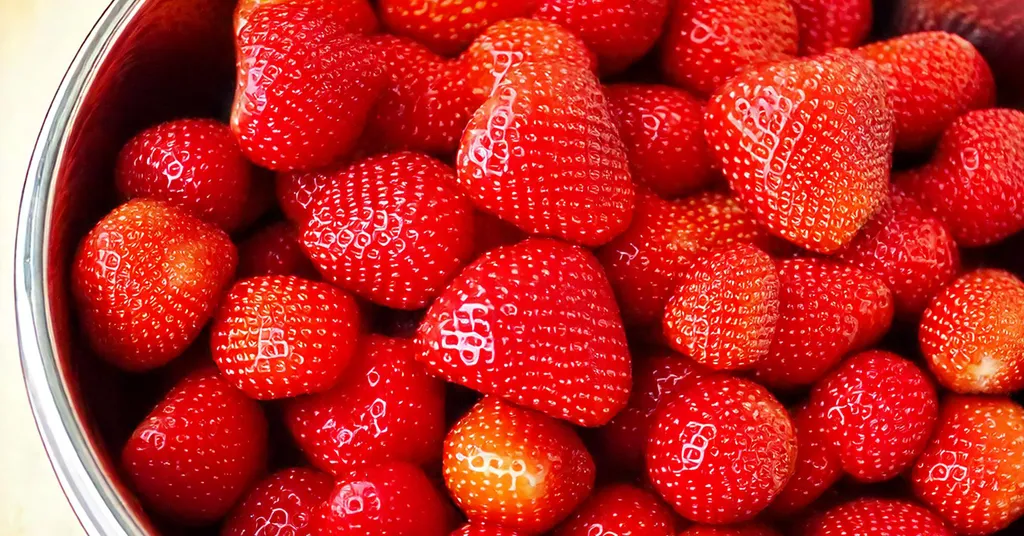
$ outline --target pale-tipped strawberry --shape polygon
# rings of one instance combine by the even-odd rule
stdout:
[[[312,511],[326,500],[333,486],[332,478],[328,475],[304,468],[292,468],[279,471],[261,481],[249,491],[245,497],[227,518],[220,533],[221,536],[251,536],[276,533],[283,536],[289,531],[301,531],[307,527],[312,519]]]
[[[939,516],[922,506],[911,501],[891,499],[862,498],[842,504],[829,510],[811,524],[811,529],[808,536],[954,536],[954,533]]]
[[[629,484],[612,484],[596,490],[569,518],[553,531],[553,536],[593,536],[597,534],[605,535],[609,534],[635,536],[674,536],[675,516],[671,509],[651,492]]]

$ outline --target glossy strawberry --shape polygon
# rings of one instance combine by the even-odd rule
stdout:
[[[836,48],[848,48],[858,45],[867,37],[872,25],[873,12],[871,0],[789,0],[794,9],[799,29],[800,55],[816,55],[826,53]]]
[[[240,278],[269,275],[296,275],[311,279],[316,278],[318,274],[301,247],[296,229],[287,222],[278,222],[266,226],[250,236],[238,245],[238,274]]]
[[[470,0],[380,0],[379,5],[381,19],[390,32],[410,37],[425,45],[438,54],[453,55],[461,51],[486,28],[499,21],[528,15],[534,10],[535,0],[492,0],[485,2],[477,2]]]
[[[356,163],[336,175],[327,187],[318,192],[312,203],[316,207],[302,226],[302,243],[313,262],[326,279],[372,302],[397,309],[418,309],[428,304],[469,257],[473,247],[472,230],[473,210],[468,200],[456,189],[453,171],[441,162],[417,153],[403,152],[374,156]]]
[[[239,0],[234,15],[234,25],[236,36],[249,21],[254,11],[264,5],[282,4],[300,6],[321,9],[329,16],[336,19],[346,32],[364,34],[374,34],[379,28],[379,24],[371,4],[366,0]]]
[[[207,524],[221,518],[255,481],[265,466],[267,454],[267,423],[258,404],[233,388],[211,368],[206,368],[189,375],[175,386],[138,426],[123,448],[121,462],[131,485],[152,510],[181,523],[191,525]]]
[[[553,532],[553,536],[588,536],[609,534],[635,536],[674,536],[675,517],[672,511],[656,496],[650,492],[628,484],[612,484],[596,490],[573,514]]]
[[[421,350],[418,357],[434,374],[484,393],[495,395],[582,426],[597,426],[606,423],[627,403],[630,381],[630,360],[623,329],[612,292],[597,261],[586,250],[550,239],[529,239],[514,245],[493,249],[463,270],[429,309],[416,337]]]
[[[121,368],[134,371],[149,370],[165,364],[182,353],[196,339],[232,280],[237,262],[236,249],[224,232],[175,207],[160,201],[140,199],[127,202],[104,217],[86,236],[78,247],[71,271],[71,288],[88,341],[98,355]]]
[[[893,148],[893,113],[889,106],[884,82],[865,61],[846,51],[748,69],[719,89],[708,104],[705,123],[708,143],[738,200],[745,204],[771,232],[807,249],[828,254],[847,244],[885,199]]]
[[[314,201],[321,197],[321,192],[337,182],[348,166],[342,164],[324,170],[305,172],[287,172],[277,174],[275,180],[275,194],[278,203],[286,217],[298,227],[310,219],[315,208]]]
[[[829,422],[826,416],[826,408],[821,405],[820,401],[807,401],[791,412],[791,419],[796,431],[797,453],[795,472],[784,488],[769,507],[772,514],[780,519],[802,511],[814,502],[843,476],[843,469],[838,450],[829,436]]]
[[[531,410],[514,406],[493,397],[484,397],[449,431],[444,448],[444,476],[450,495],[472,523],[494,523],[529,534],[541,533],[551,528],[565,517],[586,498],[593,486],[595,468],[589,453],[571,428],[566,424]]]
[[[758,523],[746,523],[746,524],[723,526],[705,525],[694,525],[680,533],[679,536],[779,536],[778,532],[765,525]]]
[[[734,523],[749,520],[766,507],[783,488],[794,472],[797,451],[795,432],[786,411],[765,388],[748,380],[722,376],[712,376],[695,382],[657,413],[648,444],[647,457],[648,474],[655,488],[678,513],[693,521],[714,524]]]
[[[312,520],[312,511],[325,501],[333,486],[332,480],[329,476],[312,470],[301,468],[293,468],[279,471],[261,481],[253,488],[247,494],[227,519],[221,531],[221,536],[248,536],[266,534],[286,534],[290,531],[303,531]]]
[[[954,536],[954,533],[939,516],[918,504],[903,500],[863,498],[840,505],[829,510],[812,525],[812,529],[808,536]]]
[[[499,525],[484,523],[471,523],[463,526],[449,536],[522,536],[522,534],[514,530],[503,527]]]

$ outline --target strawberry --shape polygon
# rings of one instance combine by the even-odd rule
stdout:
[[[474,214],[473,233],[475,242],[472,257],[476,258],[486,252],[498,247],[515,244],[525,238],[526,234],[513,225],[485,212],[477,210]]]
[[[703,127],[704,103],[682,90],[663,85],[622,83],[604,87],[609,107],[615,120],[628,155],[631,175],[635,182],[649,188],[663,198],[672,198],[700,190],[714,181],[717,176],[712,169],[711,155],[704,140]]]
[[[133,371],[143,371],[161,366],[181,354],[196,339],[232,280],[237,262],[236,248],[224,232],[169,204],[159,201],[140,199],[127,202],[104,217],[86,236],[78,246],[71,271],[71,288],[88,341],[99,356],[121,368]]]
[[[814,258],[785,259],[777,263],[780,281],[780,313],[773,340],[766,357],[759,362],[755,370],[755,378],[767,385],[778,388],[789,388],[811,384],[819,379],[849,353],[871,346],[888,331],[893,317],[893,301],[891,293],[882,280],[857,268]]]
[[[252,179],[249,191],[243,204],[241,215],[241,221],[238,227],[239,230],[247,230],[271,210],[276,208],[273,175],[270,171],[259,168],[253,168]]]
[[[239,34],[242,28],[247,25],[254,11],[264,5],[282,4],[293,5],[322,9],[330,16],[336,18],[346,32],[362,34],[374,34],[380,27],[371,4],[365,0],[239,0],[234,15],[234,21],[235,35]]]
[[[848,48],[860,44],[867,36],[871,29],[873,12],[871,0],[789,0],[795,12],[799,30],[800,55],[809,56],[827,53],[836,48]]]
[[[909,174],[898,184],[945,222],[961,246],[980,246],[998,242],[1024,228],[1024,212],[1018,209],[1024,202],[1024,112],[1007,109],[989,109],[969,112],[955,120],[943,134],[931,161],[924,167]]]
[[[553,532],[553,536],[591,536],[598,535],[659,536],[674,536],[675,517],[672,511],[656,496],[650,492],[628,484],[612,484],[597,490],[563,523]]]
[[[925,32],[906,35],[863,46],[856,51],[866,58],[885,80],[895,119],[895,146],[897,150],[918,150],[928,148],[957,117],[968,111],[993,106],[995,99],[995,88],[990,68],[983,57],[967,40],[948,32]]]
[[[348,33],[344,16],[307,4],[271,3],[263,5],[252,11],[236,38],[237,84],[231,115],[231,127],[247,157],[260,166],[275,170],[310,169],[324,167],[344,157],[351,151],[378,96],[386,84],[386,75],[378,48],[365,37]]]
[[[275,193],[277,201],[286,217],[299,227],[311,218],[315,208],[313,201],[322,196],[321,192],[338,181],[338,177],[346,171],[348,165],[338,165],[328,169],[308,172],[287,172],[277,174],[275,180]]]
[[[152,510],[183,524],[194,525],[208,524],[222,517],[256,480],[265,466],[267,455],[267,422],[258,404],[233,388],[211,368],[205,368],[189,375],[175,386],[136,428],[123,448],[121,462],[131,485]]]
[[[451,169],[437,160],[417,153],[402,152],[375,156],[356,163],[336,175],[328,186],[316,194],[313,204],[316,208],[302,225],[302,245],[318,269],[326,279],[372,302],[397,309],[417,309],[423,307],[442,290],[447,282],[470,256],[473,248],[472,228],[473,210],[469,202],[455,186],[455,177]]]
[[[779,536],[778,532],[765,525],[758,523],[746,523],[746,524],[727,526],[701,525],[694,525],[680,533],[679,536]]]
[[[795,472],[780,494],[775,499],[770,506],[770,512],[781,518],[786,517],[803,510],[816,500],[842,477],[843,469],[837,449],[830,439],[825,406],[808,401],[802,404],[791,413],[791,420],[796,430],[797,456]]]
[[[474,524],[470,523],[463,526],[451,534],[451,536],[522,536],[522,534],[511,529],[505,528],[499,525],[483,523],[479,524]]]
[[[830,253],[847,244],[885,199],[892,158],[893,136],[893,113],[889,106],[884,82],[865,61],[846,51],[832,54],[751,68],[738,75],[717,91],[707,106],[705,126],[708,143],[737,198],[772,232],[800,246],[817,252]]]
[[[677,289],[667,305],[663,323],[665,335],[672,347],[702,364],[716,370],[749,368],[767,354],[779,316],[779,280],[775,265],[768,255],[754,246],[741,244],[732,247],[714,250],[699,257],[681,279]]]
[[[453,55],[461,51],[486,28],[497,22],[508,19],[527,16],[534,10],[536,0],[490,0],[486,2],[476,2],[472,0],[379,0],[380,18],[391,33],[410,37],[423,44],[438,54]]]
[[[954,533],[939,516],[921,506],[909,501],[889,499],[862,498],[840,505],[829,510],[815,522],[809,536],[954,536]]]
[[[428,375],[413,358],[414,349],[410,341],[371,335],[363,340],[342,380],[333,389],[321,394],[289,400],[285,405],[284,420],[299,446],[313,464],[319,468],[337,475],[356,465],[394,460],[421,464],[439,459],[444,430],[444,390],[442,382]]]
[[[747,66],[788,59],[798,52],[798,26],[795,12],[788,0],[694,0],[678,3],[670,16],[664,39],[661,67],[666,78],[674,84],[688,88],[700,94],[710,94]]]
[[[920,325],[919,338],[921,349],[932,371],[943,386],[960,393],[1010,393],[1024,388],[1024,282],[1007,272],[993,269],[979,269],[963,275],[937,295],[924,314]]]
[[[712,376],[695,382],[657,413],[648,444],[647,455],[648,474],[655,488],[680,515],[697,522],[715,524],[734,523],[749,520],[766,507],[783,488],[794,472],[796,457],[796,439],[792,424],[785,410],[766,389],[748,380],[723,376]]]
[[[918,458],[910,477],[915,494],[948,521],[957,533],[969,535],[991,534],[1005,527],[1024,513],[1024,408],[1007,398],[992,397],[951,396],[944,400],[935,432],[922,455]]]
[[[296,275],[311,279],[316,278],[318,274],[301,248],[295,228],[287,222],[278,222],[266,226],[251,235],[238,245],[238,276],[242,278],[269,275]]]
[[[511,405],[493,397],[485,397],[454,425],[446,437],[444,449],[444,476],[450,495],[472,523],[493,523],[529,534],[541,533],[550,529],[565,517],[586,498],[594,484],[594,464],[584,445],[569,426],[537,412]]]
[[[419,358],[431,372],[445,379],[584,426],[598,426],[607,423],[627,402],[630,383],[630,359],[622,326],[612,291],[597,261],[586,250],[550,239],[533,239],[491,250],[462,271],[429,309],[418,331]]]
[[[303,468],[293,468],[279,471],[261,481],[250,491],[229,516],[220,532],[221,536],[244,536],[268,534],[286,535],[290,530],[295,535],[310,523],[313,510],[325,501],[333,486],[332,479],[327,475]]]
[[[458,180],[477,206],[531,233],[549,235],[590,246],[606,243],[628,227],[632,212],[634,193],[625,152],[597,79],[589,70],[563,63],[537,63],[525,62],[514,67],[472,117],[464,133],[458,156]]]
[[[670,8],[670,0],[589,0],[585,1],[569,0],[541,0],[533,16],[539,19],[552,21],[561,25],[578,35],[597,56],[602,74],[612,74],[620,72],[647,53],[661,34]]]

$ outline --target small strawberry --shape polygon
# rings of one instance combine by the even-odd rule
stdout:
[[[247,25],[254,11],[264,5],[273,4],[283,4],[301,6],[322,9],[330,16],[335,17],[347,32],[362,34],[374,34],[380,27],[371,4],[366,0],[240,0],[234,14],[234,26],[236,35]]]
[[[494,523],[529,534],[541,533],[550,529],[565,517],[586,498],[593,486],[595,469],[590,454],[572,429],[566,424],[531,410],[517,407],[493,397],[484,397],[449,431],[444,448],[444,476],[450,495],[472,523]]]
[[[519,532],[493,524],[481,523],[479,524],[466,524],[449,536],[523,536]]]
[[[694,525],[678,534],[680,536],[779,536],[779,533],[773,529],[760,523],[746,523],[746,524],[727,526],[701,525]]]
[[[238,276],[241,278],[270,275],[295,275],[314,280],[319,275],[301,248],[296,230],[291,224],[282,221],[268,225],[251,235],[238,245]]]
[[[783,518],[802,511],[814,502],[843,476],[843,469],[837,450],[829,436],[826,408],[811,402],[805,402],[791,413],[791,420],[796,430],[797,448],[797,456],[795,472],[784,488],[769,507],[771,513],[778,517]]]
[[[227,519],[220,533],[221,536],[248,536],[268,534],[286,535],[290,531],[296,534],[307,526],[312,518],[312,511],[326,500],[334,484],[329,476],[312,470],[301,468],[293,468],[279,471],[266,478],[252,488]]]
[[[794,9],[799,29],[799,49],[801,55],[810,56],[827,53],[836,48],[849,48],[860,44],[870,32],[873,18],[872,0],[789,0]]]
[[[267,422],[258,404],[233,388],[211,368],[205,368],[188,376],[174,387],[138,426],[123,448],[121,461],[130,484],[152,510],[186,525],[204,525],[222,518],[255,481],[264,469],[267,456]]]
[[[535,9],[535,0],[490,0],[484,3],[472,0],[379,0],[380,18],[391,33],[409,37],[425,45],[436,53],[451,56],[461,51],[486,28],[497,22],[512,18],[528,16]]]
[[[90,344],[99,356],[125,370],[142,371],[161,366],[181,354],[198,336],[234,277],[237,255],[235,247],[224,232],[175,207],[160,201],[140,199],[127,202],[104,217],[79,244],[71,271],[71,290],[78,306],[79,316]]]
[[[909,501],[889,499],[862,498],[840,505],[829,510],[813,524],[809,536],[954,536],[954,533],[939,516],[919,505]]]
[[[553,532],[553,536],[589,536],[609,534],[627,536],[674,536],[675,517],[673,512],[657,496],[646,490],[627,484],[612,484],[596,490],[574,513]]]
[[[733,523],[749,520],[766,507],[783,488],[794,472],[797,451],[794,429],[786,411],[765,388],[748,380],[722,376],[713,376],[696,381],[659,411],[651,432],[647,453],[648,474],[656,490],[685,518],[698,522],[716,524]]]
[[[338,165],[324,170],[305,172],[287,172],[277,174],[275,180],[275,193],[277,201],[286,217],[298,227],[310,219],[315,209],[314,201],[320,197],[322,191],[335,184],[340,176],[347,170],[348,165]]]
[[[885,199],[892,158],[893,136],[893,117],[883,80],[865,61],[846,51],[832,54],[751,68],[738,75],[717,91],[706,108],[706,138],[736,197],[748,207],[772,232],[800,246],[821,253],[832,253],[848,242]]]

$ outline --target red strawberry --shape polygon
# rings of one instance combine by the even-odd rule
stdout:
[[[615,484],[596,490],[573,514],[553,532],[553,536],[592,536],[596,535],[661,536],[674,536],[675,517],[672,511],[657,497],[650,492],[628,484]]]
[[[210,523],[224,516],[232,506],[258,477],[265,465],[267,454],[267,423],[258,404],[233,388],[211,368],[205,368],[188,376],[175,386],[136,429],[123,448],[121,462],[132,486],[152,510],[184,524],[199,525]]]
[[[628,227],[632,212],[634,192],[628,169],[627,157],[596,77],[586,69],[563,63],[535,63],[525,62],[512,69],[470,121],[463,136],[458,157],[458,180],[479,207],[531,233],[549,235],[590,246],[606,243]]]
[[[310,523],[313,510],[326,499],[333,486],[332,479],[327,475],[303,468],[295,468],[282,470],[264,479],[253,488],[227,519],[221,531],[221,536],[245,536],[277,534],[283,536],[290,533],[297,534]]]
[[[582,426],[598,426],[607,423],[627,402],[630,383],[630,359],[622,326],[612,291],[597,261],[586,250],[550,239],[529,239],[518,244],[493,249],[463,270],[429,309],[416,337],[421,350],[419,358],[434,374],[484,393],[495,395]]]
[[[865,61],[846,51],[748,69],[720,88],[707,105],[706,124],[707,141],[738,199],[747,206],[772,232],[796,244],[816,252],[831,253],[848,242],[885,199],[892,157],[893,137],[893,115],[888,103],[884,82]]]
[[[525,233],[513,225],[490,214],[477,210],[474,214],[473,234],[475,239],[473,258],[477,258],[484,253],[498,247],[515,244],[526,237]]]
[[[797,451],[794,429],[785,410],[766,389],[748,380],[723,376],[712,376],[696,382],[658,412],[649,440],[647,454],[648,474],[655,488],[681,515],[693,521],[714,524],[733,523],[749,520],[766,507],[783,488],[794,472]]]
[[[289,220],[299,226],[309,220],[315,208],[313,201],[322,196],[321,192],[337,182],[339,177],[346,171],[347,165],[339,165],[332,169],[308,172],[290,172],[277,174],[275,181],[275,194],[282,211]]]
[[[805,402],[791,413],[792,422],[796,430],[797,448],[796,468],[793,476],[782,491],[770,505],[770,511],[778,517],[786,517],[803,510],[820,497],[829,488],[841,479],[843,470],[838,451],[830,439],[827,428],[826,409],[819,404]]]
[[[995,87],[988,64],[974,46],[959,36],[945,32],[925,32],[901,36],[861,47],[856,51],[871,63],[885,80],[895,119],[895,145],[898,150],[918,150],[928,148],[957,117],[968,111],[993,106],[995,99]]]
[[[670,0],[540,0],[538,8],[533,15],[537,18],[558,23],[578,35],[597,56],[602,74],[612,74],[621,71],[643,56],[650,50],[661,33],[670,8]]]
[[[364,339],[339,385],[324,393],[289,401],[285,407],[285,421],[299,446],[314,465],[324,470],[339,475],[352,466],[395,459],[419,464],[438,460],[444,431],[444,388],[442,382],[428,375],[413,358],[414,349],[410,341],[371,335]]]
[[[911,480],[915,494],[947,520],[958,533],[969,535],[991,534],[1005,527],[1024,513],[1024,408],[1007,398],[993,397],[951,396],[944,399],[936,430],[923,454],[919,457],[911,475]]]
[[[351,151],[378,96],[387,82],[379,49],[365,37],[348,33],[344,17],[312,5],[277,3],[263,5],[252,12],[236,38],[237,85],[231,117],[231,126],[245,155],[258,165],[275,170],[308,169],[320,168],[339,160]]]
[[[747,523],[747,524],[728,526],[695,525],[681,532],[678,536],[779,536],[778,532],[765,525],[758,523]]]
[[[991,269],[980,269],[964,275],[940,292],[925,312],[920,325],[919,338],[922,352],[940,383],[951,390],[962,393],[1010,393],[1024,388],[1024,282],[1007,272]]]
[[[539,533],[550,529],[569,514],[591,491],[594,481],[594,464],[584,445],[569,426],[537,412],[511,405],[493,397],[486,397],[475,405],[447,434],[444,451],[444,476],[450,495],[472,523],[494,523],[529,534]]]
[[[451,536],[522,536],[519,532],[493,524],[481,523],[483,524],[467,524],[462,527],[451,534]]]
[[[783,260],[777,263],[780,281],[780,314],[773,340],[767,356],[757,364],[755,375],[758,380],[772,387],[787,388],[811,384],[823,376],[847,354],[871,346],[889,330],[893,314],[892,294],[880,279],[857,268],[813,258]]]
[[[980,246],[1000,241],[1024,228],[1024,211],[1019,209],[1024,202],[1024,112],[1007,109],[990,109],[970,112],[957,118],[943,134],[932,160],[924,167],[907,175],[899,184],[926,208],[931,210],[948,225],[958,243],[964,246]]]
[[[254,11],[264,5],[281,4],[294,5],[322,9],[330,16],[335,17],[345,30],[352,33],[371,34],[377,31],[379,25],[371,4],[365,0],[240,0],[234,15],[234,24],[236,36],[240,31],[247,24]]]
[[[927,509],[912,502],[902,500],[863,498],[846,503],[829,510],[813,524],[809,536],[954,536],[954,532],[948,528],[941,518]]]
[[[308,278],[318,277],[316,271],[301,248],[295,228],[287,222],[277,222],[263,228],[250,236],[239,244],[238,249],[239,264],[238,273],[240,278],[265,275],[296,275]]]
[[[242,230],[249,228],[275,207],[275,191],[272,173],[261,168],[254,168],[250,188],[241,212],[241,221],[238,228]]]
[[[391,33],[411,37],[439,54],[454,55],[463,49],[486,28],[499,21],[528,15],[534,10],[535,0],[490,0],[486,2],[478,2],[474,0],[380,0],[379,5],[382,21]]]
[[[668,303],[663,322],[665,335],[672,347],[702,364],[716,370],[749,368],[765,356],[768,352],[779,316],[779,280],[775,265],[768,255],[754,246],[740,244],[731,247],[714,250],[699,257],[680,280],[678,288]]]
[[[134,371],[148,370],[161,366],[181,354],[199,335],[233,278],[237,259],[236,249],[224,232],[164,202],[141,199],[127,202],[103,218],[86,236],[78,247],[71,272],[71,288],[87,338],[98,355],[121,368]]]
[[[800,55],[815,55],[827,53],[836,48],[848,48],[860,44],[871,30],[873,12],[871,0],[789,0],[794,9],[799,29]]]
[[[375,303],[398,309],[418,309],[428,304],[469,257],[473,248],[472,228],[473,210],[469,202],[455,186],[455,177],[451,169],[437,160],[417,153],[402,152],[369,157],[336,174],[330,185],[317,193],[309,219],[302,226],[302,245],[326,279]]]
[[[710,94],[747,66],[788,59],[798,52],[798,25],[794,10],[788,0],[693,0],[678,3],[670,17],[664,40],[662,62],[662,69],[668,80],[677,85],[684,86],[702,94]]]
[[[703,125],[704,103],[683,90],[661,85],[624,83],[607,86],[605,90],[609,108],[615,120],[628,155],[632,178],[637,183],[649,188],[663,198],[673,198],[702,189],[712,183],[717,176],[712,169],[711,155],[704,140]]]

